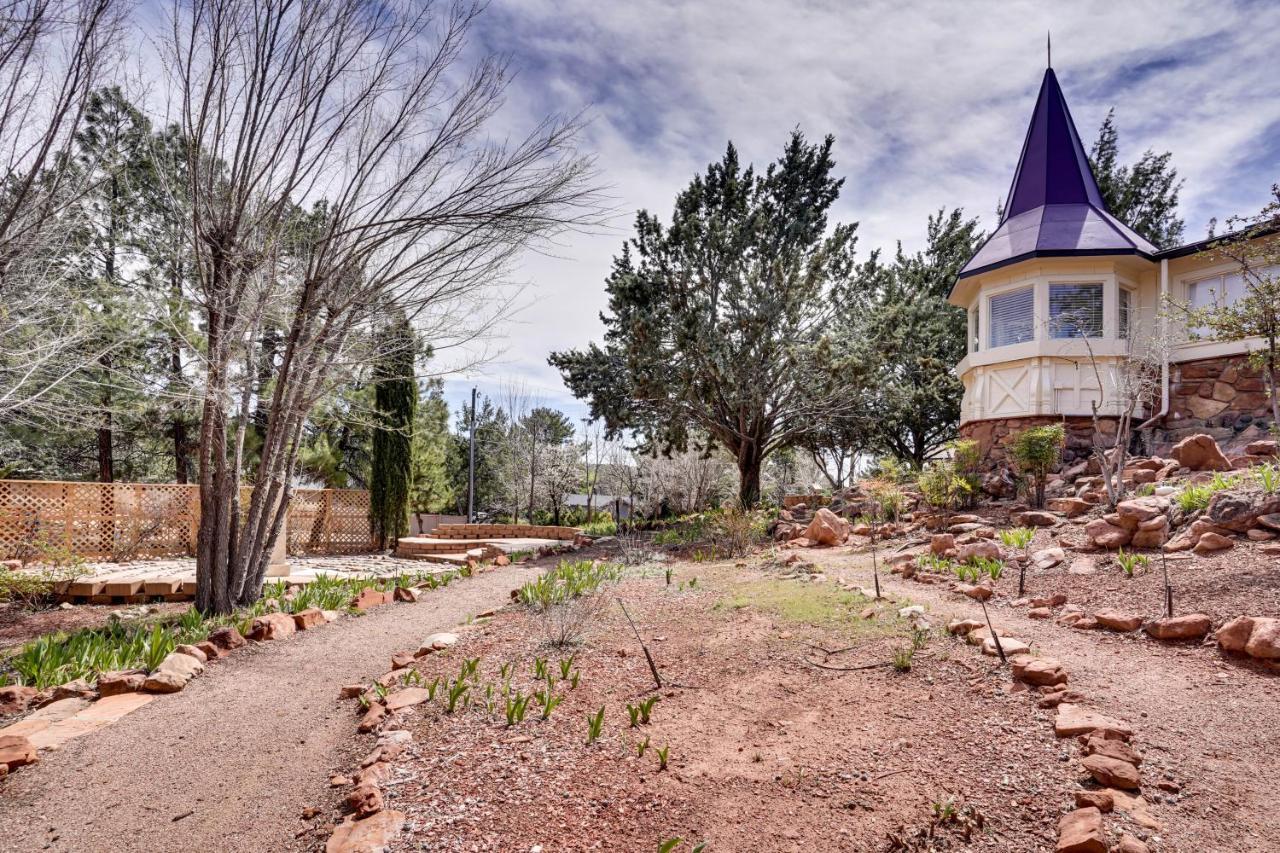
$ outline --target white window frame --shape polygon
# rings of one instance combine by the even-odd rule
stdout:
[[[1138,291],[1136,287],[1118,283],[1117,290],[1116,315],[1116,338],[1129,341],[1133,333],[1134,321],[1138,308]],[[1123,303],[1125,296],[1128,300],[1127,310]]]
[[[1083,281],[1049,281],[1046,294],[1046,311],[1049,339],[1058,341],[1089,339],[1100,339],[1106,336],[1106,282],[1101,280],[1085,280]],[[1053,310],[1053,289],[1063,287],[1096,289],[1098,296],[1097,308],[1098,312],[1098,324],[1096,334],[1089,335],[1079,334],[1060,334],[1056,326]]]
[[[987,329],[986,334],[986,349],[994,349],[1023,344],[1036,341],[1038,337],[1037,324],[1037,289],[1034,283],[1025,283],[1015,287],[1006,288],[986,296]],[[993,317],[992,302],[996,299],[1022,293],[1029,294],[1031,299],[1029,326],[1030,335],[1023,340],[1012,341],[996,344],[994,334],[997,327]]]

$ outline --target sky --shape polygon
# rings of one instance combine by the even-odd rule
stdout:
[[[551,250],[525,254],[512,270],[522,308],[490,340],[500,350],[482,368],[446,378],[446,395],[455,409],[473,385],[492,396],[517,383],[531,396],[580,420],[586,413],[545,360],[551,351],[582,347],[603,335],[604,279],[640,208],[668,217],[675,195],[733,140],[743,159],[762,166],[777,157],[792,128],[813,139],[834,134],[837,171],[846,181],[831,220],[859,223],[858,254],[922,247],[927,216],[941,208],[962,207],[990,229],[1009,185],[1046,63],[1046,33],[1052,33],[1052,60],[1082,138],[1089,147],[1108,109],[1115,108],[1123,162],[1133,162],[1146,148],[1170,152],[1184,183],[1180,207],[1189,241],[1205,237],[1210,220],[1258,211],[1280,172],[1280,2],[870,2],[751,0],[492,0],[473,32],[472,52],[506,54],[516,74],[493,131],[514,132],[543,115],[585,113],[589,120],[580,147],[595,159],[614,216],[590,233],[565,235]]]

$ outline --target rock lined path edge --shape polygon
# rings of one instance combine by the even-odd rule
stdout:
[[[349,750],[355,723],[348,703],[338,702],[338,685],[368,680],[385,672],[391,651],[416,647],[429,634],[454,628],[474,615],[508,603],[510,591],[540,574],[541,568],[526,564],[487,571],[430,593],[416,604],[379,608],[316,631],[257,646],[218,663],[180,693],[162,697],[108,727],[41,754],[40,763],[0,782],[0,850],[105,851],[259,851],[294,847],[302,809],[322,803],[329,796],[327,776]]]

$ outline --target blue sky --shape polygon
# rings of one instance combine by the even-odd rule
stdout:
[[[586,413],[546,363],[547,353],[600,339],[605,275],[638,207],[668,215],[674,195],[733,139],[744,158],[763,164],[776,156],[792,127],[813,138],[834,134],[838,170],[847,180],[834,218],[859,222],[859,252],[921,245],[926,217],[939,208],[961,206],[990,226],[1010,180],[1044,67],[1046,30],[1053,33],[1053,62],[1086,146],[1109,108],[1115,107],[1124,161],[1134,161],[1144,149],[1169,150],[1185,182],[1181,206],[1189,240],[1204,237],[1210,219],[1256,211],[1280,175],[1280,3],[1092,2],[779,2],[775,0],[666,0],[492,0],[474,35],[474,50],[508,54],[517,73],[496,130],[516,132],[538,115],[586,111],[591,121],[581,146],[595,157],[617,217],[595,233],[568,235],[550,253],[528,254],[511,273],[523,288],[522,310],[499,328],[494,344],[502,351],[480,369],[445,382],[454,406],[477,384],[483,394],[519,382],[529,394],[578,418]]]

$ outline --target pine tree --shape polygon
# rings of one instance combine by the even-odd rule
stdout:
[[[1160,248],[1169,248],[1179,245],[1183,237],[1184,221],[1177,216],[1179,193],[1183,184],[1171,162],[1171,152],[1157,153],[1149,148],[1132,166],[1119,165],[1119,144],[1113,109],[1107,114],[1089,156],[1091,166],[1103,197],[1113,215]]]
[[[856,225],[828,225],[828,216],[843,183],[834,177],[833,138],[811,146],[798,131],[790,137],[780,158],[761,173],[741,163],[733,145],[678,195],[670,226],[644,210],[636,215],[635,236],[616,257],[606,285],[610,298],[604,345],[553,354],[550,359],[575,395],[590,401],[592,419],[601,418],[611,438],[631,429],[645,451],[654,453],[698,447],[702,435],[734,456],[739,470],[738,502],[747,507],[759,502],[762,465],[772,452],[795,444],[845,403],[825,333],[845,295],[852,270]]]
[[[375,427],[373,432],[370,489],[370,512],[373,537],[379,550],[390,547],[407,532],[409,492],[412,470],[412,449],[414,420],[418,391],[415,377],[416,339],[408,320],[402,314],[389,324],[380,338],[374,373],[375,403]]]
[[[449,461],[451,438],[449,431],[449,409],[442,393],[442,380],[432,379],[425,386],[418,400],[412,444],[412,471],[408,509],[414,514],[442,512],[454,499],[453,485],[450,480]]]

